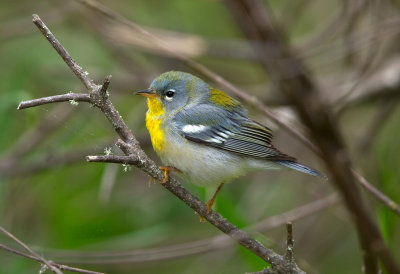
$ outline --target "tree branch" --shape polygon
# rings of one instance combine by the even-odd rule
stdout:
[[[18,244],[30,253],[34,257],[39,261],[43,263],[50,269],[55,273],[60,274],[62,274],[62,272],[55,266],[47,260],[35,252],[31,249],[25,244],[7,230],[0,226],[0,231],[8,237],[15,241]]]
[[[144,152],[140,147],[138,142],[108,98],[108,96],[104,87],[108,87],[109,77],[106,78],[103,86],[97,86],[73,59],[54,36],[37,15],[33,15],[33,21],[67,64],[89,91],[90,98],[90,102],[96,106],[102,111],[122,140],[121,144],[125,143],[123,151],[131,158],[135,165],[155,179],[159,181],[163,180],[163,174],[159,168]],[[217,228],[231,237],[239,243],[264,260],[271,264],[271,268],[277,273],[286,273],[289,271],[295,273],[304,273],[295,264],[291,270],[287,268],[284,257],[263,246],[262,244],[252,238],[246,233],[227,221],[220,215],[214,211],[207,214],[207,208],[205,204],[185,189],[174,179],[170,178],[167,182],[162,185],[208,221]]]
[[[90,79],[87,72],[83,71],[82,67],[78,66],[74,59],[70,55],[66,50],[59,42],[43,22],[37,14],[33,14],[33,22],[38,28],[53,47],[62,58],[67,65],[69,66],[72,71],[84,85],[88,90],[93,89],[95,85],[94,84],[93,80]]]
[[[52,103],[70,101],[79,101],[90,102],[90,96],[87,94],[85,94],[67,93],[67,94],[51,96],[22,102],[18,105],[17,110],[19,110],[37,106]]]
[[[285,257],[287,261],[287,262],[292,263],[294,259],[293,249],[294,249],[293,229],[291,221],[286,223],[287,235],[287,245]]]
[[[105,274],[101,272],[92,271],[84,269],[74,267],[66,266],[68,265],[59,264],[49,261],[48,263],[52,266],[62,270],[65,270],[73,272],[89,274]],[[0,243],[0,248],[1,248],[7,251],[26,258],[40,262],[42,262],[41,259],[35,256],[27,254],[23,252],[16,250],[5,245]]]
[[[166,246],[143,249],[139,249],[120,251],[72,251],[44,252],[48,257],[55,258],[60,258],[63,262],[97,264],[115,264],[132,263],[151,262],[181,258],[187,256],[230,248],[235,242],[228,236],[224,234],[206,239],[199,240]],[[325,197],[300,206],[283,213],[269,217],[245,229],[250,232],[263,232],[282,225],[289,221],[293,222],[311,215],[326,209],[336,204],[340,201],[339,196],[335,193]]]
[[[86,160],[89,162],[93,162],[112,163],[127,164],[136,166],[139,162],[137,158],[132,156],[127,156],[107,155],[100,155],[98,156],[86,156]]]
[[[358,180],[370,193],[374,193],[374,194],[381,202],[400,216],[400,207],[398,204],[388,197],[384,195],[377,189],[372,185],[367,182],[358,172],[353,171],[353,174]]]

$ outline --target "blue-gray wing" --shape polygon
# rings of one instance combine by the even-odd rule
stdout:
[[[215,106],[202,104],[187,110],[180,111],[174,118],[174,120],[179,129],[182,136],[191,141],[199,143],[232,152],[240,155],[277,161],[295,161],[295,159],[282,153],[272,146],[271,142],[272,138],[272,134],[271,130],[247,118],[244,108],[239,107],[234,111],[227,111]]]

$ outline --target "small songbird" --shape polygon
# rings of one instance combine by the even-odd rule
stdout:
[[[296,159],[281,152],[271,144],[272,134],[270,129],[248,118],[247,112],[240,102],[230,97],[223,92],[212,87],[199,78],[188,73],[176,71],[170,71],[160,75],[151,83],[150,88],[135,93],[148,98],[148,110],[146,116],[146,125],[150,135],[153,148],[166,166],[160,167],[165,173],[164,183],[166,182],[170,171],[178,171],[184,179],[196,185],[203,186],[218,186],[217,190],[212,198],[207,203],[208,214],[216,197],[223,184],[228,182],[253,170],[272,169],[284,166],[313,176],[324,177],[321,173],[296,161]]]

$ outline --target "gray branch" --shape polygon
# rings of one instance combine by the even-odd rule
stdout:
[[[18,105],[17,110],[19,110],[37,106],[57,102],[74,101],[78,102],[79,101],[90,102],[90,97],[88,94],[84,94],[68,93],[69,94],[58,95],[46,97],[41,98],[22,102]]]
[[[50,261],[48,261],[49,265],[56,268],[73,272],[89,274],[103,274],[105,273],[94,271],[92,271],[88,270],[69,266],[55,263]],[[0,243],[0,248],[7,251],[18,255],[26,258],[40,262],[43,262],[38,257],[31,255],[25,253],[9,247],[5,245]]]

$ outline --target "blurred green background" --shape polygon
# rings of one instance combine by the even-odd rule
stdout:
[[[134,167],[126,170],[120,165],[85,162],[85,155],[102,155],[107,147],[115,154],[122,154],[114,144],[117,136],[101,112],[85,103],[75,106],[66,102],[17,111],[19,101],[70,92],[86,92],[83,87],[31,21],[31,14],[37,13],[78,63],[98,82],[111,73],[110,98],[150,156],[159,162],[151,147],[144,123],[146,101],[132,95],[133,91],[147,88],[153,78],[167,70],[182,70],[197,74],[146,41],[138,34],[75,1],[50,1],[4,0],[0,5],[0,224],[46,258],[73,266],[112,273],[242,273],[262,270],[266,265],[262,260],[236,244],[206,249],[198,248],[195,242],[222,235],[208,223],[199,223],[198,215],[156,183],[149,186],[149,177]],[[342,131],[357,167],[366,178],[396,202],[400,204],[400,141],[400,111],[397,105],[399,87],[391,89],[390,96],[369,83],[389,67],[393,81],[400,78],[391,65],[399,63],[399,4],[394,1],[357,2],[312,0],[275,0],[266,2],[274,13],[277,20],[286,30],[288,39],[324,91],[322,95],[335,106]],[[298,125],[296,117],[278,90],[274,90],[235,21],[222,1],[200,0],[128,0],[101,1],[107,6],[166,40],[171,47],[203,64],[258,98],[290,122]],[[300,173],[284,171],[254,172],[225,187],[217,199],[216,210],[235,225],[243,228],[332,194],[335,190],[330,183]],[[299,266],[309,273],[361,273],[361,261],[357,238],[347,212],[339,200],[333,198],[323,209],[294,221],[295,255]],[[325,171],[324,163],[301,143],[247,105],[252,118],[271,127],[275,131],[274,144],[284,152],[296,156],[301,162]],[[367,193],[363,193],[372,215],[376,216],[386,241],[396,258],[400,261],[400,217],[383,206]],[[40,264],[0,249],[0,273],[32,273],[40,271]],[[285,252],[286,228],[281,225],[251,235],[281,255]],[[184,186],[204,201],[210,198],[214,190],[199,188],[183,182]],[[0,235],[0,243],[19,249],[7,236]],[[367,95],[371,91],[379,91],[373,96]]]

